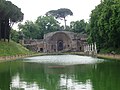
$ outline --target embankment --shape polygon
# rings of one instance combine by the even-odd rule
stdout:
[[[107,54],[97,54],[97,57],[100,58],[111,59],[120,60],[120,55]]]
[[[8,42],[0,41],[0,59],[1,61],[14,60],[19,58],[28,57],[26,56],[30,56],[34,53],[31,52],[27,49],[21,45],[17,43],[16,43],[13,41]]]

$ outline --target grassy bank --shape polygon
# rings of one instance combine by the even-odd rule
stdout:
[[[116,60],[120,60],[120,55],[118,53],[118,55],[106,54],[97,54],[97,57],[100,58],[109,59]]]
[[[6,42],[0,41],[0,56],[9,56],[20,55],[29,54],[33,53],[31,52],[27,49],[23,47],[23,46],[12,41],[8,42]]]

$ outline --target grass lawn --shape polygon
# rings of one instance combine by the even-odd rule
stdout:
[[[12,41],[8,42],[6,42],[0,41],[0,56],[10,56],[15,55],[28,54],[33,53],[31,52],[27,49],[25,48],[21,45]]]

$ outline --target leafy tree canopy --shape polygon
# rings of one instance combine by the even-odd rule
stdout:
[[[90,20],[89,27],[87,31],[89,35],[89,42],[97,42],[98,46],[98,48],[120,48],[120,1],[118,0],[102,0],[101,4],[98,5],[92,12]]]
[[[24,33],[25,37],[26,38],[31,39],[29,38],[36,39],[43,39],[44,34],[55,31],[59,30],[60,27],[58,21],[57,21],[51,16],[39,16],[35,22],[30,21],[26,21],[25,24],[19,24],[19,29]]]
[[[83,20],[79,20],[81,21],[72,21],[70,24],[71,31],[78,33],[86,33],[86,27],[87,23]]]
[[[54,16],[57,20],[59,18],[60,19],[64,19],[65,27],[66,30],[66,18],[69,14],[70,16],[74,14],[73,13],[70,9],[65,8],[61,8],[57,10],[51,10],[46,13],[47,16]]]
[[[22,12],[21,13],[21,9],[16,6],[17,5],[12,4],[12,2],[4,0],[0,0],[0,40],[4,38],[4,42],[6,38],[7,39],[9,40],[10,33],[11,27],[13,24],[14,23],[15,23],[19,22],[23,20],[23,16],[24,16]]]

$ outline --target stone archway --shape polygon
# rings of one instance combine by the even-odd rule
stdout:
[[[48,40],[48,42],[47,46],[48,44],[47,49],[51,52],[64,51],[66,51],[71,50],[72,44],[71,46],[72,41],[69,35],[70,34],[68,34],[64,32],[57,32],[52,35],[51,36]]]
[[[62,40],[58,40],[57,43],[57,49],[58,51],[62,51],[64,48],[63,41]]]

